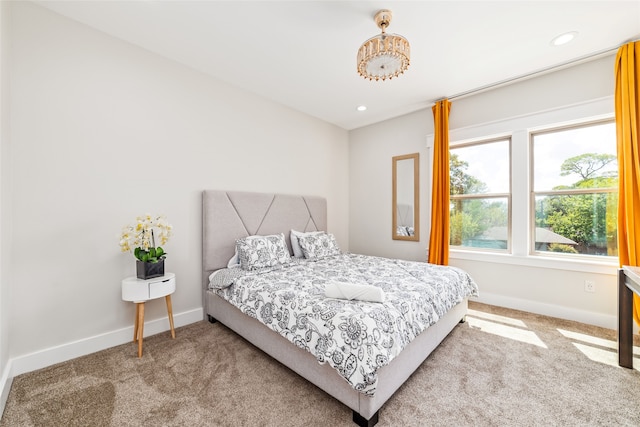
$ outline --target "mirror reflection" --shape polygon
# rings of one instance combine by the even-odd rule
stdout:
[[[392,237],[395,240],[400,240],[419,241],[419,153],[393,157],[392,161],[393,191],[393,197],[392,204],[393,214]]]

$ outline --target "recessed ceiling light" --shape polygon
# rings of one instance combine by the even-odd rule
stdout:
[[[572,31],[560,35],[552,39],[551,43],[552,45],[557,46],[563,45],[570,42],[571,41],[577,36],[578,32],[574,31]]]
[[[368,108],[365,105],[361,105],[357,107],[357,111],[364,111]]]

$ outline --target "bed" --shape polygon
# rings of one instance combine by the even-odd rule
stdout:
[[[377,259],[356,254],[334,253],[307,260],[295,258],[291,242],[291,229],[306,234],[299,241],[306,244],[305,255],[315,255],[308,242],[326,242],[332,234],[327,233],[327,207],[325,198],[309,196],[211,190],[204,190],[203,195],[203,297],[205,314],[210,322],[219,321],[263,351],[352,409],[354,422],[361,426],[374,426],[378,421],[380,408],[466,315],[468,297],[477,294],[477,286],[462,270],[399,260]],[[406,278],[399,279],[390,273],[375,273],[386,278],[380,284],[380,294],[386,293],[387,300],[383,303],[325,298],[321,290],[329,285],[329,277],[339,277],[342,282],[358,277],[360,281],[371,281],[366,270],[356,266],[357,274],[334,270],[356,263],[381,265],[385,265],[384,270],[399,267]],[[236,251],[236,240],[254,236],[281,236],[281,242],[291,260],[281,265],[259,269],[246,275],[242,268],[228,269]],[[421,292],[431,292],[429,298],[439,313],[416,315],[408,326],[401,327],[398,318],[386,323],[380,307],[395,303],[404,314],[404,303],[393,300],[401,294],[409,301],[417,288]],[[365,318],[370,321],[369,330],[382,330],[380,323],[395,325],[393,338],[375,336],[380,342],[372,342],[373,332],[366,338],[368,346],[358,348],[352,335],[345,334],[344,324],[330,326],[334,317],[338,319]],[[422,291],[423,267],[440,268],[438,275],[459,278],[455,292],[458,296],[454,302],[440,302],[438,295],[443,284],[437,284],[438,291]],[[304,325],[297,325],[296,320],[287,319],[293,327],[282,319],[284,310],[278,311],[267,298],[276,294],[290,305],[305,306],[310,312],[303,314],[290,312],[292,318],[305,319]],[[339,352],[318,343],[324,335],[316,330],[329,324],[333,344],[342,351],[353,350],[352,364],[330,356]],[[260,293],[254,289],[244,290],[244,286],[258,285],[270,278],[279,284],[270,286],[269,291]],[[233,277],[235,271],[239,277],[229,286],[216,286],[214,282],[221,276]],[[292,303],[299,289],[304,289],[311,301]],[[408,291],[399,292],[395,287],[401,281],[413,282]],[[343,315],[335,310],[345,309],[358,310],[355,315]],[[250,303],[240,301],[239,295],[244,292],[252,298]],[[307,319],[314,316],[318,322],[305,330]],[[402,340],[400,351],[390,345]],[[283,287],[295,282],[295,291]],[[299,326],[298,335],[290,333]],[[270,314],[266,322],[265,309]]]

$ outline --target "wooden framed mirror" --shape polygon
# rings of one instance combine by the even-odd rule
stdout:
[[[396,240],[419,241],[419,153],[392,157],[392,189],[393,193],[392,200],[392,239]]]

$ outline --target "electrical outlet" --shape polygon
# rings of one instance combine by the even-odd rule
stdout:
[[[584,284],[584,288],[585,292],[589,292],[594,293],[595,291],[595,284],[594,282],[589,280],[585,280]]]

